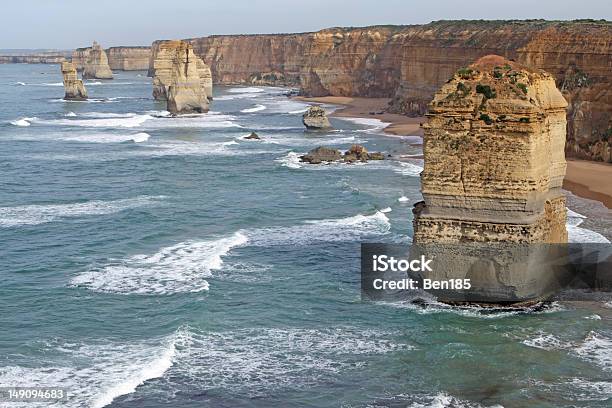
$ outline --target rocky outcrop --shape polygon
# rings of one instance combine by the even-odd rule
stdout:
[[[458,71],[435,95],[429,106],[428,123],[424,127],[424,168],[421,179],[424,202],[418,203],[413,210],[414,243],[431,258],[438,260],[438,267],[426,276],[432,279],[471,279],[473,287],[468,300],[487,303],[523,302],[536,300],[551,293],[551,285],[559,283],[554,269],[549,269],[552,260],[559,258],[558,248],[539,244],[567,243],[565,198],[561,190],[566,167],[564,156],[567,102],[555,85],[554,78],[544,71],[530,69],[499,56],[486,56],[469,66]],[[442,300],[457,300],[457,292],[442,294]]]
[[[98,43],[94,41],[93,45],[89,51],[87,56],[87,60],[84,66],[83,73],[83,79],[113,79],[113,75],[108,63],[108,59],[106,53]]]
[[[182,113],[207,112],[209,105],[207,91],[209,80],[206,76],[207,71],[205,65],[194,53],[190,44],[180,41],[166,41],[160,44],[154,61],[155,75],[153,81],[153,95],[156,99],[167,100],[167,108],[169,112],[176,114]]]
[[[365,147],[356,144],[351,146],[343,155],[338,149],[323,147],[317,147],[306,154],[300,157],[300,161],[312,164],[317,164],[335,162],[353,163],[356,162],[366,162],[370,160],[384,160],[384,155],[379,152],[369,154]]]
[[[561,190],[566,167],[564,152],[567,102],[556,87],[552,76],[542,71],[531,70],[497,56],[487,56],[467,68],[460,70],[436,94],[429,107],[429,123],[425,125],[424,148],[425,166],[421,177],[424,205],[418,206],[415,212],[414,239],[415,243],[442,242],[453,243],[469,241],[484,242],[567,243],[565,200]]]
[[[303,123],[305,127],[309,130],[325,130],[331,128],[331,124],[328,119],[325,110],[319,106],[311,106],[303,115]]]
[[[261,138],[256,132],[252,132],[251,134],[243,138],[246,140],[261,140]]]
[[[393,98],[390,111],[411,115],[424,114],[435,91],[458,69],[483,56],[494,53],[535,68],[543,69],[553,74],[569,104],[567,153],[603,161],[609,149],[612,132],[611,113],[612,74],[609,65],[612,54],[612,24],[605,21],[550,22],[534,20],[529,21],[444,21],[412,26],[377,26],[362,28],[334,28],[312,33],[277,35],[251,35],[213,36],[187,40],[193,45],[195,53],[210,65],[215,82],[223,84],[250,84],[299,86],[304,96],[356,96]],[[155,54],[156,41],[151,54]],[[151,57],[150,74],[153,69]]]
[[[148,70],[151,51],[151,47],[138,47],[134,46],[130,47],[123,46],[121,47],[111,47],[106,50],[109,65],[112,70],[131,71]]]
[[[76,67],[70,62],[61,62],[61,71],[63,76],[63,80],[65,91],[64,100],[87,100],[87,93],[82,81],[78,77]]]

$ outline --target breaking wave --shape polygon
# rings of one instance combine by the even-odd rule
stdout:
[[[253,113],[265,110],[268,108],[264,105],[258,104],[257,105],[251,108],[249,108],[241,110],[242,113]]]
[[[210,277],[213,270],[220,269],[223,263],[223,257],[227,256],[231,249],[244,245],[249,241],[243,233],[238,232],[229,237],[206,241],[188,241],[164,248],[151,255],[138,255],[114,262],[99,268],[94,268],[75,277],[71,281],[71,285],[84,287],[97,292],[102,292],[126,294],[166,294],[203,291],[209,289],[209,283],[203,278]]]
[[[0,226],[5,228],[26,225],[36,225],[61,220],[61,219],[111,214],[130,209],[154,204],[165,198],[162,196],[142,196],[134,198],[109,201],[89,201],[80,203],[64,204],[38,205],[29,205],[10,207],[0,207]]]
[[[26,127],[31,125],[31,122],[37,120],[37,118],[35,117],[26,117],[13,121],[10,122],[10,123],[15,126]]]

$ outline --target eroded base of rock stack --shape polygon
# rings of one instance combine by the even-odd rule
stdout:
[[[461,70],[437,92],[429,107],[429,123],[425,125],[424,148],[425,167],[421,177],[424,201],[414,207],[414,243],[423,245],[436,244],[493,243],[536,245],[567,242],[565,198],[561,190],[566,167],[564,156],[567,103],[555,85],[554,79],[545,72],[531,70],[497,56],[486,56],[467,68]],[[486,265],[484,274],[490,277],[482,296],[490,294],[493,303],[528,300],[535,293],[516,289],[530,279],[538,279],[541,271],[532,276],[529,271],[513,270],[511,264],[495,262]],[[438,272],[444,276],[463,278],[474,272],[470,263],[450,262],[448,270]],[[520,278],[500,280],[503,274]]]

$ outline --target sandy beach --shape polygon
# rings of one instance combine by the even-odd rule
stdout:
[[[313,98],[299,97],[294,98],[308,102],[333,104],[343,106],[343,108],[336,111],[330,116],[335,117],[354,117],[378,119],[391,124],[385,129],[386,133],[396,135],[424,135],[420,125],[426,121],[426,117],[409,117],[402,115],[383,112],[389,103],[389,98],[376,98],[342,97],[329,96]],[[563,186],[566,189],[581,197],[599,201],[603,203],[607,208],[612,209],[612,165],[605,163],[568,159],[567,171]]]

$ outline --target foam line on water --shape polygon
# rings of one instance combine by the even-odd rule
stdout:
[[[182,242],[162,249],[151,255],[137,255],[96,268],[91,269],[76,276],[70,282],[72,286],[81,286],[97,292],[128,294],[153,294],[192,293],[208,290],[210,285],[204,278],[211,276],[211,272],[221,268],[223,264],[223,259],[234,248],[243,246],[249,241],[243,233],[238,232],[228,237],[211,240]]]
[[[251,108],[247,108],[240,111],[243,113],[254,113],[262,111],[267,109],[268,108],[264,105],[258,104]]]
[[[30,126],[32,122],[38,119],[39,118],[33,117],[24,117],[10,122],[11,125],[22,127],[26,127]]]
[[[140,196],[135,198],[108,201],[96,200],[79,203],[36,205],[26,205],[10,207],[0,207],[0,227],[7,228],[28,225],[35,225],[57,221],[64,219],[80,217],[87,217],[97,215],[105,215],[158,203],[166,197],[162,196]]]

